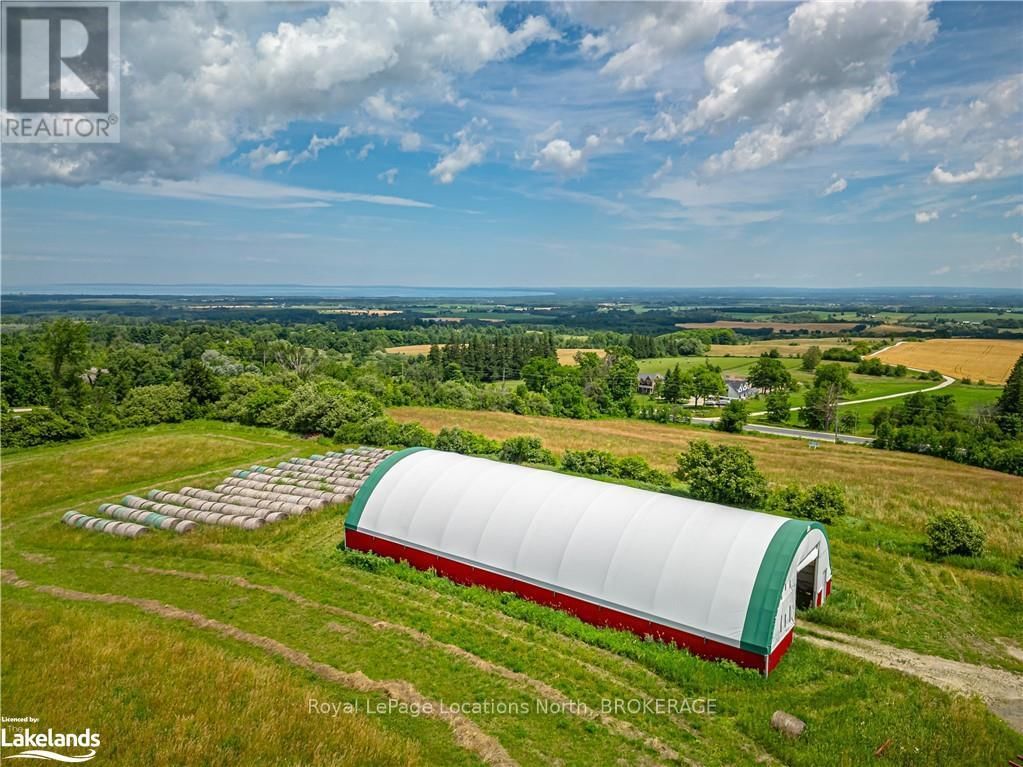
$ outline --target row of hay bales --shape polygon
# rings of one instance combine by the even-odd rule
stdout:
[[[348,502],[376,466],[393,452],[377,448],[360,447],[306,458],[295,457],[271,467],[259,465],[234,472],[212,490],[186,486],[175,492],[153,489],[145,497],[126,495],[119,504],[105,503],[98,507],[99,516],[90,516],[71,510],[64,515],[62,521],[70,526],[133,539],[152,530],[188,533],[202,523],[251,530],[291,517],[311,513],[326,506]]]

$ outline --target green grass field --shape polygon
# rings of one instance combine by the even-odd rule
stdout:
[[[638,638],[591,627],[565,615],[501,594],[460,587],[429,574],[337,550],[346,508],[335,508],[252,532],[209,527],[181,537],[155,533],[134,542],[68,528],[58,522],[65,508],[93,511],[97,502],[157,486],[213,485],[229,468],[322,449],[319,445],[275,432],[203,422],[129,432],[3,456],[2,522],[4,652],[2,670],[5,714],[39,716],[41,726],[90,727],[102,735],[101,758],[108,764],[510,765],[701,764],[859,765],[873,762],[872,751],[891,737],[886,763],[990,765],[992,755],[1019,753],[1023,740],[975,699],[959,698],[917,680],[799,639],[769,680]],[[1017,637],[1023,605],[1019,578],[933,564],[875,545],[875,537],[905,548],[911,532],[894,517],[871,513],[856,500],[855,524],[832,533],[836,588],[833,604],[809,618],[876,637],[903,636],[907,646],[926,648],[951,621],[961,628],[946,648],[961,658],[1022,670],[1009,653],[985,650],[996,638]],[[641,711],[599,716],[603,699],[714,698],[716,713],[669,716]],[[1008,514],[1004,493],[1019,490],[1018,479],[955,466],[963,494],[980,495],[995,514]],[[769,718],[780,707],[808,721],[809,731],[798,741],[788,741],[770,728]],[[935,487],[903,485],[897,494],[914,509],[941,501],[941,479]],[[551,422],[597,447],[597,435],[555,419],[521,419],[513,424],[520,434]],[[454,703],[488,701],[518,706],[519,714],[449,709]],[[651,441],[681,429],[620,422]],[[460,413],[477,430],[493,432],[496,414]],[[388,707],[388,700],[421,704],[404,712],[366,713],[365,705]],[[356,713],[315,713],[309,702],[363,707]],[[884,455],[942,475],[932,458]],[[422,715],[423,703],[447,703],[446,715]],[[431,411],[450,426],[458,420],[447,411]],[[833,459],[842,451],[820,450],[813,460]],[[584,701],[585,710],[551,704]]]
[[[958,382],[933,393],[937,395],[952,395],[961,411],[972,414],[982,408],[992,406],[1001,394],[1003,387],[993,386],[967,385]],[[871,418],[879,409],[896,406],[900,400],[894,399],[846,405],[841,408],[842,413],[854,413],[858,420],[856,429],[845,432],[869,437],[873,432]],[[888,383],[891,388],[860,387],[856,394],[850,395],[849,399],[857,399],[905,391],[912,391],[922,387],[933,386],[933,382],[917,382],[920,386],[902,389],[898,383],[907,379],[879,379],[879,383]],[[792,412],[787,425],[800,426],[798,413]],[[792,398],[793,407],[802,403],[802,398],[795,394]],[[757,423],[770,423],[763,417],[756,417],[751,420]],[[863,394],[864,391],[875,391],[877,394]]]
[[[705,357],[658,358],[638,360],[641,373],[664,373],[678,364],[682,370],[689,370],[704,364],[709,360],[711,364],[719,366],[725,376],[745,377],[759,357]],[[912,375],[899,378],[861,375],[853,373],[849,377],[856,387],[856,392],[848,395],[845,399],[854,400],[916,391],[934,386],[936,382],[920,380]],[[801,369],[801,359],[782,357],[781,362],[790,372],[800,388],[790,394],[790,407],[802,406],[806,389],[813,381],[814,375]],[[750,413],[762,410],[767,406],[763,396],[746,400]],[[870,433],[869,416],[863,416],[856,433]],[[714,415],[717,410],[701,408],[695,415]],[[647,404],[651,398],[646,395],[636,395],[641,404]],[[797,414],[793,413],[789,423],[794,425],[798,423]],[[755,418],[755,422],[767,422],[762,418]],[[839,363],[851,368],[853,363]],[[879,406],[892,403],[875,403]],[[863,412],[873,413],[872,409]]]

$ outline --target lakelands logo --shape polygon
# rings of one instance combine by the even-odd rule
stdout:
[[[88,728],[79,733],[68,733],[56,732],[51,728],[44,731],[35,732],[30,728],[8,730],[5,726],[0,732],[0,746],[4,749],[18,748],[23,750],[17,753],[3,755],[3,759],[26,759],[47,760],[65,763],[77,763],[89,761],[97,755],[96,749],[100,746],[100,736]],[[86,752],[68,754],[56,752],[51,749],[82,751]],[[12,721],[5,717],[3,721]]]
[[[109,2],[54,3],[4,1],[2,27],[4,74],[2,81],[4,111],[0,131],[3,141],[14,143],[119,142],[120,62],[119,29],[119,5]]]

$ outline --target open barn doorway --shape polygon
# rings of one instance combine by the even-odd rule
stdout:
[[[815,606],[816,601],[817,566],[819,559],[817,547],[798,564],[796,582],[796,607],[801,610]]]

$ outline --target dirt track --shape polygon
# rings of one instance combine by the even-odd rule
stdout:
[[[797,632],[800,638],[817,646],[845,653],[874,663],[882,667],[900,671],[951,692],[979,696],[991,710],[1018,732],[1023,733],[1023,676],[1012,672],[918,653],[876,641],[852,636],[818,626],[803,624]]]

